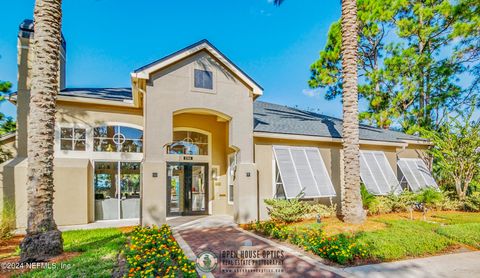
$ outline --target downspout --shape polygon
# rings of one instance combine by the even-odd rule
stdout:
[[[260,221],[260,194],[259,177],[259,172],[260,171],[256,170],[257,174],[256,177],[257,175],[257,199],[256,197],[257,201],[257,221]]]

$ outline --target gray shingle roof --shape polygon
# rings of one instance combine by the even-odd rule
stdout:
[[[79,97],[90,98],[107,100],[127,102],[132,100],[132,92],[131,88],[67,88],[60,91],[60,95],[62,96]]]
[[[342,138],[342,120],[340,119],[302,110],[280,105],[259,101],[254,102],[254,131],[259,132],[276,133],[298,135],[316,136],[332,138]],[[361,125],[359,133],[360,139],[365,140],[385,141],[394,142],[400,142],[403,140],[417,140],[426,141],[425,139],[415,136],[389,130],[380,129],[365,125]]]
[[[259,101],[254,101],[254,131],[259,132],[299,135],[315,136],[331,138],[342,138],[342,120],[337,118],[327,116],[316,113],[271,103]],[[61,91],[60,95],[65,96],[80,97],[127,102],[132,100],[132,92],[130,88],[69,88]],[[369,140],[395,142],[400,142],[403,140],[415,140],[426,141],[425,139],[395,131],[380,129],[365,125],[360,125],[360,139],[365,140]]]

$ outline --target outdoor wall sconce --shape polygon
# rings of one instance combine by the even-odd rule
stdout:
[[[219,177],[218,174],[219,176],[219,166],[212,166],[211,172],[211,176],[213,181],[218,181]]]

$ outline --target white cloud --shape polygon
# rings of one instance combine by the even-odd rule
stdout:
[[[316,89],[304,89],[303,88],[302,93],[305,95],[309,97],[318,97],[320,95],[321,91],[322,90],[318,88]]]
[[[270,16],[273,15],[269,12],[264,11],[266,10],[260,10],[260,14],[266,16]]]

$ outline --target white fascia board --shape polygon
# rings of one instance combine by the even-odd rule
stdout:
[[[253,135],[254,137],[263,138],[281,139],[292,140],[312,141],[317,142],[328,142],[341,143],[344,141],[340,138],[325,137],[317,136],[306,135],[286,134],[279,133],[259,132],[254,132]],[[395,142],[382,141],[366,140],[361,140],[358,142],[362,145],[386,146],[403,147],[409,146],[407,143]]]
[[[384,141],[368,140],[360,140],[359,143],[365,145],[384,146],[403,147],[407,147],[408,145],[407,143],[397,142]]]
[[[64,96],[57,96],[57,100],[60,101],[69,102],[86,103],[102,105],[117,106],[124,107],[128,107],[135,108],[132,101],[131,100],[127,101],[117,101],[105,100],[90,98],[73,97],[69,96],[68,97]]]
[[[263,138],[281,139],[294,140],[310,141],[323,142],[334,142],[341,143],[343,139],[337,138],[326,137],[314,136],[305,135],[287,134],[278,133],[260,132],[254,132],[253,135],[254,137]]]
[[[137,79],[149,79],[149,74],[143,71],[142,72],[138,72],[138,73],[133,72],[131,73],[131,77]]]
[[[421,140],[402,140],[402,142],[405,142],[407,144],[411,144],[424,145],[431,146],[435,145],[430,141],[426,140],[425,141]]]

